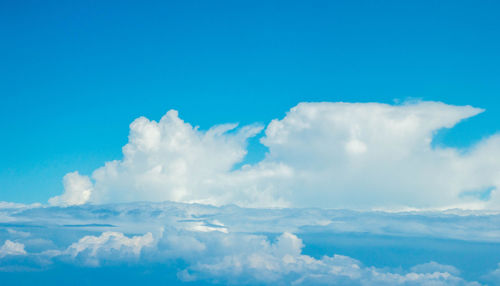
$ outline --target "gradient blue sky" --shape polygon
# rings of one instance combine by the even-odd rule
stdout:
[[[271,119],[283,117],[287,110],[302,101],[396,102],[408,99],[434,100],[457,105],[468,104],[486,109],[485,113],[464,122],[437,137],[437,145],[466,146],[496,131],[500,120],[500,22],[498,1],[419,1],[152,1],[147,3],[134,1],[0,1],[0,201],[43,202],[62,191],[61,178],[75,169],[87,174],[107,161],[121,158],[121,147],[127,142],[128,124],[140,115],[157,120],[169,109],[177,109],[183,119],[202,128],[225,122],[268,123]],[[266,150],[252,138],[247,161],[251,162],[260,159]]]

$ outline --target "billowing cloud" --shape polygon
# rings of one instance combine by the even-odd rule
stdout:
[[[100,203],[140,201],[160,201],[195,202],[219,205],[234,203],[239,205],[257,207],[280,206],[352,208],[483,208],[499,208],[500,164],[495,158],[500,157],[500,136],[494,135],[467,149],[433,147],[432,140],[436,132],[443,128],[451,128],[460,121],[478,114],[484,110],[468,106],[455,106],[437,102],[417,102],[395,105],[372,103],[301,103],[289,111],[283,119],[276,119],[269,123],[260,142],[269,149],[262,162],[233,169],[245,158],[247,139],[258,134],[263,127],[255,125],[238,128],[233,124],[218,125],[204,132],[181,120],[176,111],[170,110],[158,123],[141,117],[131,124],[128,144],[123,147],[123,159],[109,162],[93,172],[90,178],[71,173],[70,179],[65,178],[65,193],[49,201],[53,204],[72,205],[85,202]]]
[[[123,147],[124,158],[119,161],[107,162],[103,167],[96,170],[92,175],[95,185],[92,189],[87,183],[89,178],[83,178],[74,172],[65,182],[65,191],[62,196],[51,199],[52,204],[77,204],[88,201],[99,203],[119,201],[191,201],[217,203],[225,194],[218,193],[217,187],[220,177],[230,172],[232,167],[243,159],[246,154],[246,140],[261,131],[262,127],[258,126],[246,126],[236,130],[237,124],[218,125],[204,132],[180,119],[176,111],[170,110],[159,122],[151,121],[143,117],[136,119],[130,126],[129,143]],[[87,194],[79,196],[78,190],[92,191]]]
[[[336,103],[304,103],[295,107],[281,120],[273,120],[266,129],[266,136],[260,140],[270,149],[266,161],[279,162],[288,166],[295,172],[291,184],[279,184],[283,189],[280,193],[288,192],[287,198],[293,205],[348,208],[399,207],[476,207],[480,202],[479,198],[463,195],[471,191],[480,191],[486,188],[498,185],[499,164],[487,159],[496,154],[500,154],[500,145],[496,136],[485,140],[467,152],[452,148],[432,147],[432,139],[436,132],[443,128],[450,128],[462,120],[480,113],[481,109],[465,106],[454,106],[433,102],[419,102],[403,105]]]
[[[224,254],[207,259],[201,259],[190,267],[179,273],[179,279],[186,281],[194,281],[201,279],[221,282],[233,285],[237,284],[310,285],[481,285],[477,283],[470,283],[455,275],[456,271],[455,267],[433,263],[429,263],[423,266],[417,265],[418,272],[404,272],[398,273],[372,267],[365,267],[361,262],[349,257],[340,255],[324,256],[320,259],[316,259],[310,256],[302,254],[303,242],[296,235],[289,233],[283,233],[273,243],[259,236],[240,236],[234,240],[226,238],[223,242],[225,247],[229,247],[233,251],[229,252],[219,251]],[[448,272],[450,268],[454,273]]]
[[[64,253],[70,255],[74,258],[78,257],[84,260],[86,264],[97,266],[99,265],[99,258],[103,258],[109,261],[110,259],[123,261],[127,258],[139,256],[143,247],[153,246],[154,240],[151,232],[149,232],[141,236],[134,236],[130,238],[119,232],[106,231],[99,236],[84,236],[77,242],[70,245]]]
[[[59,196],[53,197],[49,199],[49,204],[54,205],[80,205],[86,203],[89,199],[92,193],[93,186],[92,183],[88,177],[80,175],[78,172],[73,172],[65,175],[63,179],[64,188],[65,190],[63,194]]]

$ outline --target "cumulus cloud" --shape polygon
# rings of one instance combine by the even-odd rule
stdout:
[[[69,184],[65,186],[65,192],[62,197],[53,199],[54,202],[62,202],[69,204],[80,203],[87,199],[96,203],[120,201],[163,201],[167,200],[180,201],[217,203],[225,194],[219,193],[216,187],[220,178],[229,172],[234,165],[242,160],[246,154],[246,140],[261,131],[262,127],[257,125],[247,126],[237,129],[237,124],[227,124],[215,126],[207,131],[201,131],[180,119],[176,111],[171,110],[158,122],[149,120],[143,117],[136,119],[130,126],[129,143],[123,147],[124,158],[119,161],[108,162],[93,173],[92,177],[95,182],[93,189],[88,185],[80,186],[72,186],[74,181],[66,180]],[[76,190],[92,190],[90,195],[77,197]],[[86,182],[86,178],[78,177]]]
[[[11,255],[14,256],[21,255],[25,255],[26,253],[24,246],[22,243],[15,242],[8,240],[6,240],[0,249],[0,258]]]
[[[187,281],[206,280],[214,282],[235,285],[255,284],[278,285],[481,285],[476,282],[468,282],[458,276],[459,272],[453,266],[443,265],[433,262],[413,267],[411,271],[394,271],[365,266],[359,261],[344,255],[323,256],[320,260],[302,253],[303,241],[295,235],[285,232],[278,237],[275,242],[271,242],[264,237],[252,235],[240,235],[221,238],[220,245],[214,244],[209,247],[219,250],[208,257],[201,256],[188,268],[178,273],[179,280]]]
[[[106,231],[99,236],[85,236],[78,240],[80,241],[71,244],[63,254],[68,254],[73,258],[78,258],[84,261],[86,265],[99,266],[99,259],[124,261],[128,258],[136,258],[140,255],[141,251],[144,247],[152,246],[154,242],[153,235],[149,232],[141,236],[134,236],[130,238],[119,232]]]
[[[322,103],[300,103],[289,111],[284,118],[270,121],[260,142],[269,149],[262,162],[234,169],[236,164],[242,162],[246,153],[247,139],[258,134],[263,127],[254,125],[239,128],[234,124],[218,125],[204,132],[181,120],[176,111],[171,110],[158,122],[141,117],[130,125],[129,142],[123,148],[123,159],[109,162],[92,173],[90,178],[73,173],[67,175],[64,194],[49,201],[53,204],[72,205],[86,202],[99,203],[135,201],[160,201],[195,202],[219,205],[233,203],[244,206],[262,207],[279,206],[354,208],[402,208],[406,207],[425,208],[499,208],[500,164],[495,158],[500,156],[500,136],[494,135],[465,150],[445,147],[433,147],[432,142],[434,134],[442,128],[451,128],[462,120],[476,115],[484,110],[468,106],[457,106],[436,102],[417,102],[395,105],[372,103]]]
[[[91,195],[93,187],[92,183],[88,177],[80,175],[78,172],[73,172],[65,175],[63,179],[64,188],[64,192],[62,195],[50,198],[49,200],[49,204],[54,205],[80,205],[86,203],[89,199]]]
[[[280,193],[289,192],[288,198],[293,205],[306,206],[367,208],[412,206],[421,208],[430,207],[474,207],[482,202],[471,197],[465,198],[462,193],[490,186],[496,186],[500,164],[491,162],[481,153],[500,154],[500,145],[496,136],[485,140],[464,155],[460,149],[432,147],[432,139],[436,132],[443,128],[450,128],[463,119],[476,115],[483,110],[467,106],[455,106],[434,102],[419,102],[402,105],[343,103],[303,103],[295,107],[281,120],[273,120],[266,129],[266,136],[260,140],[270,150],[265,161],[279,162],[288,166],[294,171],[294,178],[291,184],[279,184],[283,189]]]
[[[203,231],[197,235],[198,239],[193,238],[172,240],[167,237],[179,235],[178,231],[168,233],[165,242],[154,239],[151,233],[129,238],[120,232],[105,232],[98,236],[85,236],[69,246],[65,251],[49,250],[34,256],[40,256],[86,267],[102,267],[103,263],[116,265],[147,263],[168,263],[181,258],[188,267],[177,271],[177,278],[181,281],[188,282],[201,281],[218,284],[243,285],[336,285],[340,284],[363,285],[481,285],[476,282],[468,282],[459,276],[459,271],[454,267],[433,262],[413,267],[410,271],[383,269],[365,266],[359,261],[350,257],[341,255],[323,256],[320,260],[302,253],[303,241],[294,234],[285,232],[276,238],[274,242],[261,235],[245,234],[218,234],[214,237]],[[22,244],[7,241],[0,251],[6,255],[27,255]],[[143,247],[148,247],[152,250],[139,260]],[[17,265],[23,270],[22,265]]]
[[[481,285],[476,282],[469,282],[460,277],[458,271],[454,267],[433,262],[422,265],[418,265],[407,271],[395,270],[364,266],[360,261],[344,255],[324,256],[318,259],[302,254],[303,241],[294,234],[285,232],[272,241],[261,235],[245,234],[226,234],[206,235],[204,231],[193,240],[169,240],[169,243],[155,243],[150,233],[132,238],[128,238],[121,233],[106,232],[97,237],[93,236],[84,237],[70,246],[66,252],[72,253],[72,263],[80,263],[80,254],[87,250],[82,266],[98,267],[102,262],[117,261],[121,263],[134,261],[124,259],[132,254],[137,258],[144,246],[155,247],[154,251],[147,254],[155,254],[134,263],[167,263],[172,260],[181,259],[189,266],[177,272],[178,280],[186,282],[202,281],[217,284],[242,285],[355,285]],[[166,234],[169,236],[179,234],[174,232]],[[187,245],[188,249],[177,251]],[[197,255],[191,255],[194,251]]]

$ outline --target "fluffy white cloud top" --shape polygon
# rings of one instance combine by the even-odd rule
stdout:
[[[108,260],[113,259],[125,260],[125,258],[138,257],[140,254],[143,247],[152,246],[154,242],[153,235],[149,232],[141,236],[134,236],[130,238],[126,237],[123,233],[117,232],[107,231],[98,236],[94,236],[90,235],[82,237],[79,241],[70,245],[64,253],[70,255],[74,258],[78,257],[82,259],[86,265],[99,266],[99,258]]]
[[[230,172],[232,167],[243,159],[246,154],[246,140],[261,131],[262,127],[257,125],[247,126],[235,130],[238,125],[234,124],[219,125],[203,132],[178,118],[178,111],[171,110],[158,122],[149,120],[143,117],[136,119],[130,126],[129,143],[123,147],[124,158],[119,161],[107,162],[103,167],[96,170],[92,176],[96,184],[92,187],[89,183],[89,179],[74,173],[68,174],[65,180],[65,193],[48,201],[52,204],[59,205],[79,204],[89,201],[99,203],[121,201],[190,201],[216,203],[226,194],[218,192],[218,185],[221,178]]]
[[[401,105],[342,103],[303,103],[293,108],[284,119],[272,121],[266,129],[266,136],[260,140],[270,149],[266,161],[279,162],[288,166],[295,172],[291,184],[279,184],[283,189],[280,193],[289,193],[285,196],[294,205],[307,206],[356,208],[413,207],[423,208],[436,207],[479,207],[483,203],[476,197],[467,197],[462,194],[493,186],[497,187],[500,164],[492,161],[491,156],[500,155],[500,144],[497,136],[489,138],[469,150],[461,150],[432,146],[432,138],[439,129],[452,127],[460,121],[480,113],[481,109],[465,106],[455,106],[434,102],[419,102]]]
[[[128,144],[123,147],[123,159],[106,163],[89,177],[71,173],[64,178],[65,190],[63,194],[50,200],[53,205],[72,205],[86,202],[99,203],[141,201],[160,201],[195,202],[219,205],[233,203],[244,206],[264,207],[277,206],[352,208],[476,208],[499,208],[500,163],[497,159],[500,155],[500,136],[494,135],[465,150],[445,147],[433,147],[432,142],[434,134],[442,128],[451,128],[462,120],[476,115],[484,110],[468,106],[455,106],[437,102],[417,102],[394,105],[374,103],[300,103],[289,111],[283,119],[276,119],[269,123],[260,142],[269,149],[263,161],[236,169],[235,165],[243,160],[246,153],[247,139],[260,133],[262,126],[254,125],[239,128],[234,124],[218,125],[204,132],[181,120],[176,111],[171,110],[158,122],[141,117],[131,124]]]
[[[62,195],[50,198],[49,200],[49,204],[54,205],[80,205],[86,203],[89,199],[92,193],[93,186],[92,183],[88,177],[80,175],[78,172],[73,172],[65,175],[63,179],[63,183],[65,192]]]
[[[295,235],[290,233],[283,233],[273,243],[261,236],[244,235],[232,236],[224,238],[221,243],[223,247],[232,251],[219,251],[213,256],[208,259],[199,259],[188,268],[178,273],[178,277],[184,281],[195,281],[199,279],[225,283],[233,285],[239,284],[294,285],[472,285],[481,285],[476,282],[468,282],[459,277],[457,271],[454,267],[433,262],[415,266],[418,271],[409,271],[391,272],[390,270],[364,266],[360,261],[342,255],[324,256],[320,259],[316,259],[310,256],[302,254],[303,241]],[[210,247],[221,247],[216,244]]]

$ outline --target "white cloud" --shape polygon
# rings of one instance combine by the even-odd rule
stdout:
[[[14,256],[21,255],[25,255],[27,254],[22,243],[15,242],[8,240],[6,240],[0,249],[0,258],[10,255]]]
[[[434,133],[441,128],[450,128],[463,119],[476,115],[483,110],[467,106],[454,106],[432,102],[420,102],[397,106],[372,103],[365,104],[353,103],[302,103],[295,107],[281,120],[273,120],[266,129],[266,136],[260,141],[269,148],[269,153],[265,161],[280,162],[294,170],[295,176],[292,184],[282,184],[290,194],[286,197],[296,206],[308,206],[352,208],[395,207],[409,206],[422,207],[436,207],[449,206],[460,203],[459,194],[467,189],[480,187],[469,182],[471,166],[461,163],[466,159],[455,149],[432,148],[431,144]],[[483,185],[493,183],[490,177],[482,181]],[[496,149],[500,152],[500,144]]]
[[[225,233],[227,233],[228,232],[226,228],[222,226],[216,225],[209,226],[202,222],[193,222],[189,228],[187,229],[194,231],[208,232],[215,231],[219,231]]]
[[[90,197],[90,201],[98,203],[120,201],[160,201],[171,200],[176,201],[217,203],[227,193],[219,193],[217,188],[220,177],[228,173],[234,165],[242,160],[246,153],[246,140],[261,131],[262,127],[258,126],[247,126],[237,129],[235,124],[218,125],[205,132],[201,131],[180,119],[176,111],[170,110],[159,122],[151,121],[143,117],[136,119],[130,126],[129,143],[123,147],[124,158],[119,161],[107,162],[104,167],[97,169],[92,176],[95,182],[94,189]]]
[[[17,209],[32,208],[36,208],[41,206],[41,204],[40,203],[36,203],[30,204],[29,205],[25,204],[10,202],[0,201],[0,209]]]
[[[298,237],[290,233],[284,233],[273,243],[260,236],[244,235],[223,237],[220,244],[232,251],[217,251],[218,255],[200,256],[193,265],[178,274],[179,279],[186,281],[207,280],[219,283],[235,285],[235,284],[298,285],[481,285],[476,282],[467,282],[458,276],[458,271],[454,267],[433,262],[415,266],[411,271],[399,272],[363,266],[361,262],[346,256],[339,255],[329,256],[324,256],[320,259],[316,259],[310,256],[302,254],[303,242]]]
[[[233,234],[198,232],[197,237],[180,235],[180,230],[171,230],[159,240],[154,240],[151,233],[129,238],[118,232],[105,232],[98,236],[86,236],[69,246],[65,252],[51,251],[44,252],[53,259],[59,257],[66,258],[66,263],[74,263],[89,267],[101,267],[104,262],[115,265],[147,264],[164,263],[168,265],[173,261],[181,259],[186,268],[178,270],[177,278],[185,282],[203,281],[216,284],[245,285],[391,285],[480,285],[476,282],[468,282],[459,276],[460,272],[455,267],[432,262],[415,266],[406,272],[400,269],[383,269],[364,265],[359,261],[350,257],[341,255],[325,256],[319,259],[302,254],[303,242],[295,234],[285,232],[272,241],[261,235],[239,233]],[[150,251],[139,257],[144,247],[149,247]]]
[[[79,255],[86,265],[99,266],[99,259],[114,260],[126,260],[127,257],[138,257],[144,247],[152,246],[154,242],[153,235],[149,232],[141,236],[134,236],[129,238],[122,233],[107,231],[98,236],[86,236],[82,238],[77,242],[70,245],[64,253],[71,255],[74,259]]]
[[[450,265],[443,265],[433,261],[430,262],[418,265],[415,266],[410,269],[412,272],[419,273],[429,273],[440,272],[444,273],[445,272],[454,275],[458,276],[461,272],[456,268]]]
[[[176,111],[170,110],[158,123],[142,117],[130,124],[129,143],[123,147],[123,159],[107,163],[92,173],[93,186],[89,185],[86,177],[71,181],[65,179],[65,194],[50,200],[54,204],[79,204],[87,201],[95,203],[138,201],[162,201],[195,202],[219,205],[233,203],[240,205],[258,207],[281,206],[352,208],[471,208],[499,208],[500,164],[495,158],[500,157],[500,136],[496,135],[483,140],[473,147],[465,150],[432,146],[432,138],[439,129],[452,127],[462,120],[484,111],[470,106],[456,106],[435,102],[417,102],[398,105],[371,103],[323,103],[302,103],[291,109],[282,120],[275,119],[267,127],[261,141],[270,151],[261,162],[234,170],[234,166],[243,160],[246,153],[246,140],[260,132],[261,126],[247,126],[237,129],[235,124],[218,125],[206,131],[201,131],[180,119]]]
[[[64,188],[64,192],[62,195],[54,197],[49,199],[49,203],[52,205],[60,205],[64,206],[71,205],[80,205],[86,203],[89,199],[92,192],[93,186],[90,180],[87,176],[82,176],[77,172],[73,172],[65,175],[63,179]]]

